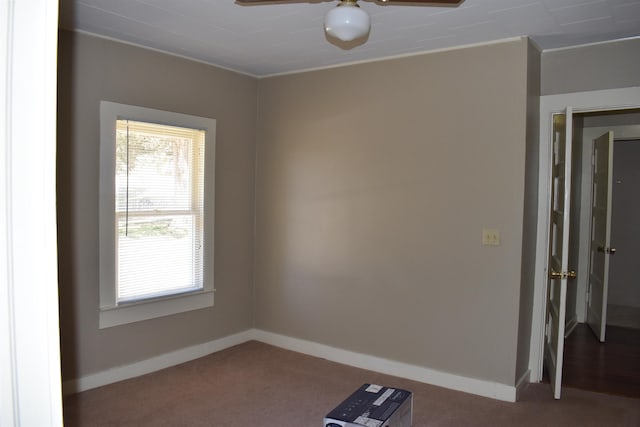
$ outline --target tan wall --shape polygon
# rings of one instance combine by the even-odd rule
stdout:
[[[542,56],[542,95],[589,91],[640,86],[640,38],[612,42],[544,52]]]
[[[541,52],[530,42],[528,48],[527,73],[527,121],[525,181],[525,191],[523,229],[522,264],[517,363],[515,376],[518,381],[527,373],[529,365],[530,346],[535,284],[535,271],[538,212],[538,200],[540,133],[540,98]]]
[[[69,380],[246,330],[252,326],[251,295],[253,274],[254,175],[257,80],[252,78],[190,61],[110,41],[61,31],[59,50],[58,191],[59,267],[63,379]],[[215,307],[102,330],[98,330],[98,179],[99,157],[99,100],[105,100],[213,118],[217,119],[215,241]]]
[[[527,102],[527,40],[522,40],[361,65],[262,79],[259,86],[256,195],[256,262],[254,312],[255,326],[264,330],[461,375],[513,385],[516,371],[523,236]],[[498,247],[481,246],[482,227],[499,228],[503,243]]]

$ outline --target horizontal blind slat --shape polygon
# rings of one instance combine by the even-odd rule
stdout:
[[[203,235],[203,210],[204,131],[123,120],[119,120],[117,129],[116,190],[117,280],[117,302],[124,302],[203,289],[202,245]]]

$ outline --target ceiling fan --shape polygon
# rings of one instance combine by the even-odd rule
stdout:
[[[324,21],[325,32],[330,36],[346,42],[360,38],[368,34],[370,30],[370,18],[366,11],[362,10],[358,4],[358,0],[338,0],[338,5],[326,13]],[[400,5],[404,4],[447,5],[459,4],[462,0],[375,0],[377,3],[386,4],[394,3]],[[237,0],[238,3],[273,3],[275,0]],[[302,0],[285,0],[284,1],[299,2]]]

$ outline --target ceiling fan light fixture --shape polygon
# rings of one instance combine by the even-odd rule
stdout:
[[[350,41],[367,35],[370,30],[370,18],[367,12],[360,8],[356,1],[348,0],[342,0],[338,6],[328,11],[325,17],[324,23],[325,27],[325,32],[329,35],[344,41]]]

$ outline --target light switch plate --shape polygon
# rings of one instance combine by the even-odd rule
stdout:
[[[484,228],[482,231],[482,244],[486,246],[500,246],[500,234],[499,230],[495,229],[490,229]]]

